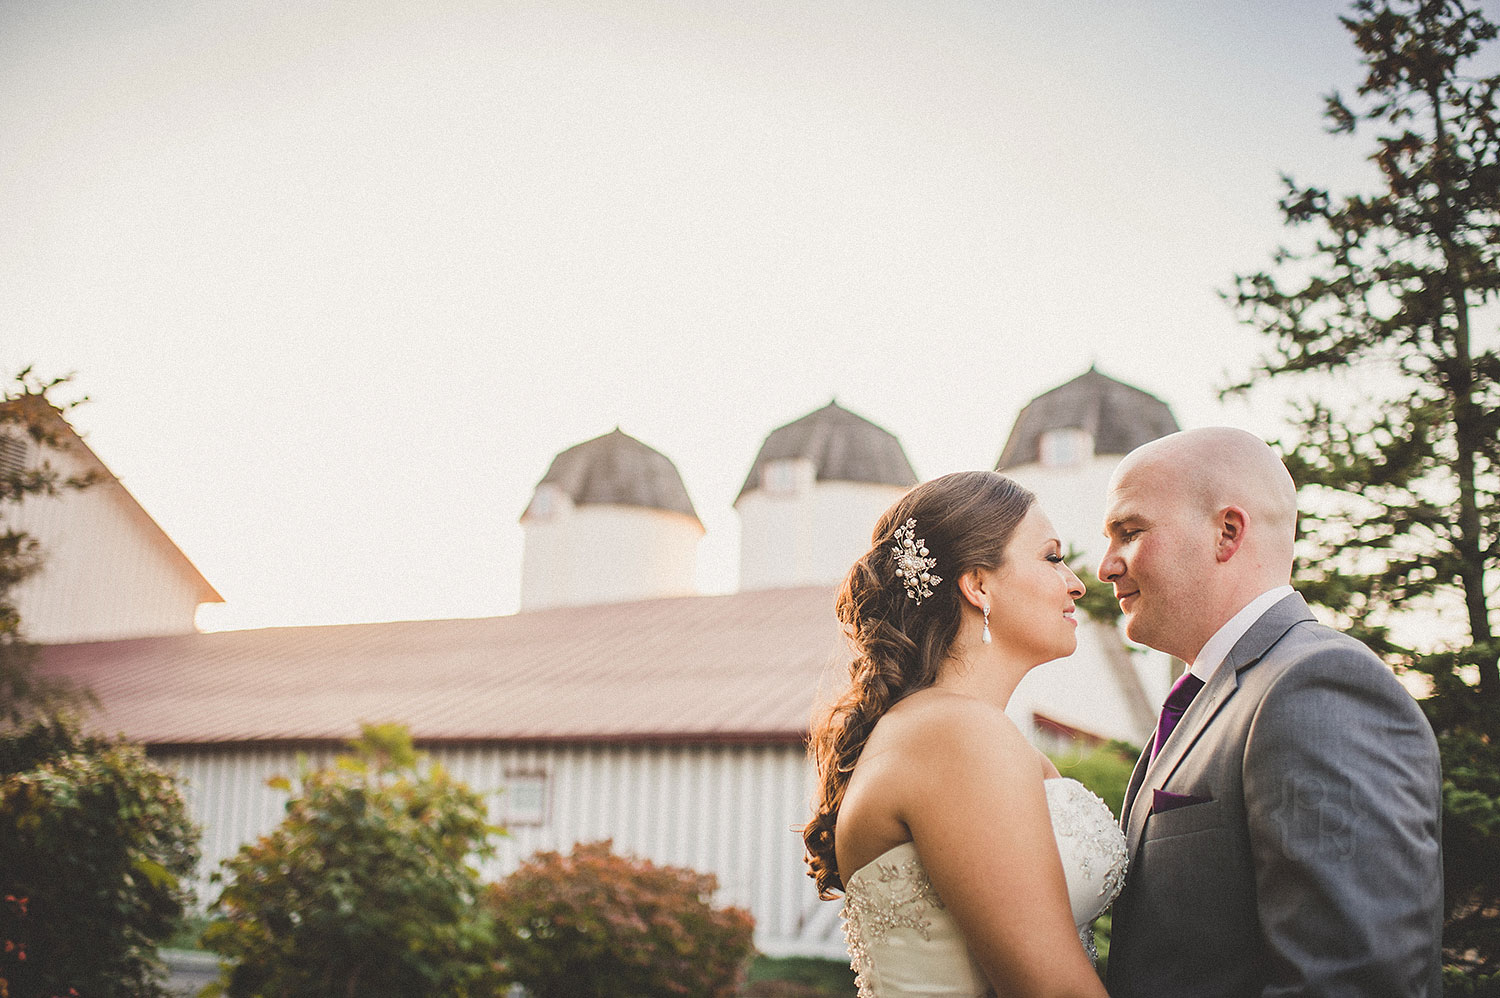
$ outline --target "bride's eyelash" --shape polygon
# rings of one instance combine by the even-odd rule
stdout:
[[[1055,563],[1062,563],[1064,560],[1061,555],[1055,554],[1049,554],[1046,559],[1050,562]]]

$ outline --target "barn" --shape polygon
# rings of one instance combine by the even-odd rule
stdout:
[[[813,706],[840,683],[847,654],[832,611],[837,579],[865,547],[875,516],[918,479],[894,434],[833,402],[769,433],[735,502],[742,524],[741,592],[715,596],[692,595],[692,555],[703,530],[679,473],[667,457],[617,429],[557,454],[520,519],[526,536],[521,612],[500,617],[198,633],[179,627],[48,643],[42,668],[90,686],[101,705],[90,723],[147,745],[151,755],[184,775],[190,810],[205,829],[203,874],[279,821],[285,799],[266,779],[330,757],[366,722],[401,722],[437,761],[491,800],[492,816],[509,830],[487,874],[500,877],[533,851],[610,837],[618,850],[715,874],[722,900],[753,911],[758,948],[771,955],[844,955],[836,905],[820,901],[804,871],[798,828],[807,817],[813,777],[803,747]],[[1164,402],[1092,370],[1028,405],[1002,453],[1001,469],[1036,490],[1062,534],[1094,548],[1107,473],[1129,448],[1177,427]],[[1053,749],[1109,738],[1140,741],[1170,680],[1171,662],[1126,646],[1112,626],[1085,620],[1076,656],[1035,669],[1012,699],[1011,714],[1037,743]],[[178,600],[211,599],[211,589],[188,587]]]

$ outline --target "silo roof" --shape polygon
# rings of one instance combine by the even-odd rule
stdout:
[[[663,454],[617,429],[569,448],[556,455],[537,487],[553,485],[567,495],[575,505],[620,505],[664,510],[698,518],[681,476],[672,461]]]
[[[777,460],[806,459],[813,462],[816,480],[872,483],[908,487],[917,484],[917,477],[897,437],[874,423],[830,401],[828,405],[772,431],[765,440],[736,499],[761,486],[764,466]]]
[[[997,470],[1039,462],[1039,440],[1048,431],[1075,428],[1085,430],[1093,437],[1095,454],[1124,455],[1142,444],[1180,430],[1177,421],[1166,403],[1145,391],[1104,375],[1092,366],[1084,374],[1035,398],[1020,412],[996,466]]]

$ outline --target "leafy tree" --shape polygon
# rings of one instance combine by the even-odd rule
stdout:
[[[640,998],[671,995],[686,998],[726,998],[737,993],[753,951],[753,917],[742,908],[714,908],[710,900],[717,887],[715,877],[688,869],[632,860],[613,854],[611,841],[577,845],[570,854],[540,852],[486,893],[486,903],[497,923],[497,945],[505,978],[523,985],[532,998]]]
[[[13,592],[41,567],[43,554],[36,539],[7,522],[5,513],[29,498],[51,496],[93,484],[91,475],[69,476],[54,466],[49,457],[66,447],[60,413],[84,400],[56,405],[48,395],[70,379],[39,380],[29,368],[18,373],[0,398],[0,438],[7,460],[0,462],[0,942],[0,996],[96,995],[163,996],[156,947],[174,932],[192,896],[183,883],[195,866],[197,836],[170,775],[147,761],[140,748],[83,734],[67,710],[87,698],[84,693],[35,673],[33,646],[27,643]],[[16,444],[41,453],[41,460],[14,461]]]
[[[295,783],[279,777],[271,784],[292,793],[282,825],[225,862],[228,878],[203,941],[226,959],[219,992],[237,998],[262,995],[295,998],[359,995],[363,998],[422,998],[434,994],[456,998],[494,993],[488,962],[493,939],[478,900],[480,884],[471,860],[494,854],[484,800],[414,751],[408,731],[397,725],[369,725],[331,769],[303,770]]]
[[[1325,111],[1336,135],[1375,128],[1373,155],[1384,185],[1376,193],[1339,196],[1286,179],[1280,206],[1287,224],[1316,234],[1301,250],[1279,250],[1272,271],[1241,276],[1227,297],[1244,319],[1271,337],[1272,350],[1235,391],[1288,375],[1319,374],[1359,379],[1382,397],[1336,407],[1312,397],[1295,405],[1293,438],[1281,448],[1302,491],[1306,548],[1299,571],[1307,596],[1332,610],[1395,666],[1427,674],[1434,694],[1423,703],[1439,737],[1444,765],[1446,888],[1451,907],[1444,943],[1454,964],[1485,975],[1500,970],[1500,650],[1494,631],[1500,536],[1500,374],[1494,307],[1500,288],[1500,76],[1466,76],[1467,65],[1496,37],[1496,27],[1464,0],[1359,0],[1344,22],[1362,56],[1365,74],[1353,102],[1333,93]],[[1412,608],[1442,612],[1449,634],[1420,652],[1395,641],[1390,624]]]
[[[7,524],[5,512],[30,497],[54,496],[66,490],[83,488],[93,483],[93,476],[67,476],[52,465],[47,455],[65,447],[59,436],[56,415],[87,400],[81,398],[56,406],[48,394],[69,381],[68,377],[40,380],[28,368],[18,373],[0,398],[0,444],[8,440],[27,441],[42,453],[42,460],[23,467],[0,461],[0,726],[17,726],[76,703],[82,696],[64,683],[37,675],[34,666],[34,648],[25,641],[21,619],[13,597],[15,588],[41,568],[43,556],[36,538]]]
[[[119,998],[166,995],[156,949],[173,932],[192,896],[184,884],[197,862],[197,834],[171,776],[147,760],[139,747],[81,735],[73,721],[50,719],[0,733],[0,994],[14,998],[77,995]]]

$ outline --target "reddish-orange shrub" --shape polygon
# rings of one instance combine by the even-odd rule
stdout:
[[[717,880],[710,874],[618,856],[607,841],[577,845],[569,855],[548,851],[536,854],[508,877],[488,889],[484,899],[493,917],[503,973],[536,998],[637,998],[668,995],[686,998],[728,998],[736,993],[753,952],[753,918],[744,908],[712,906]]]

